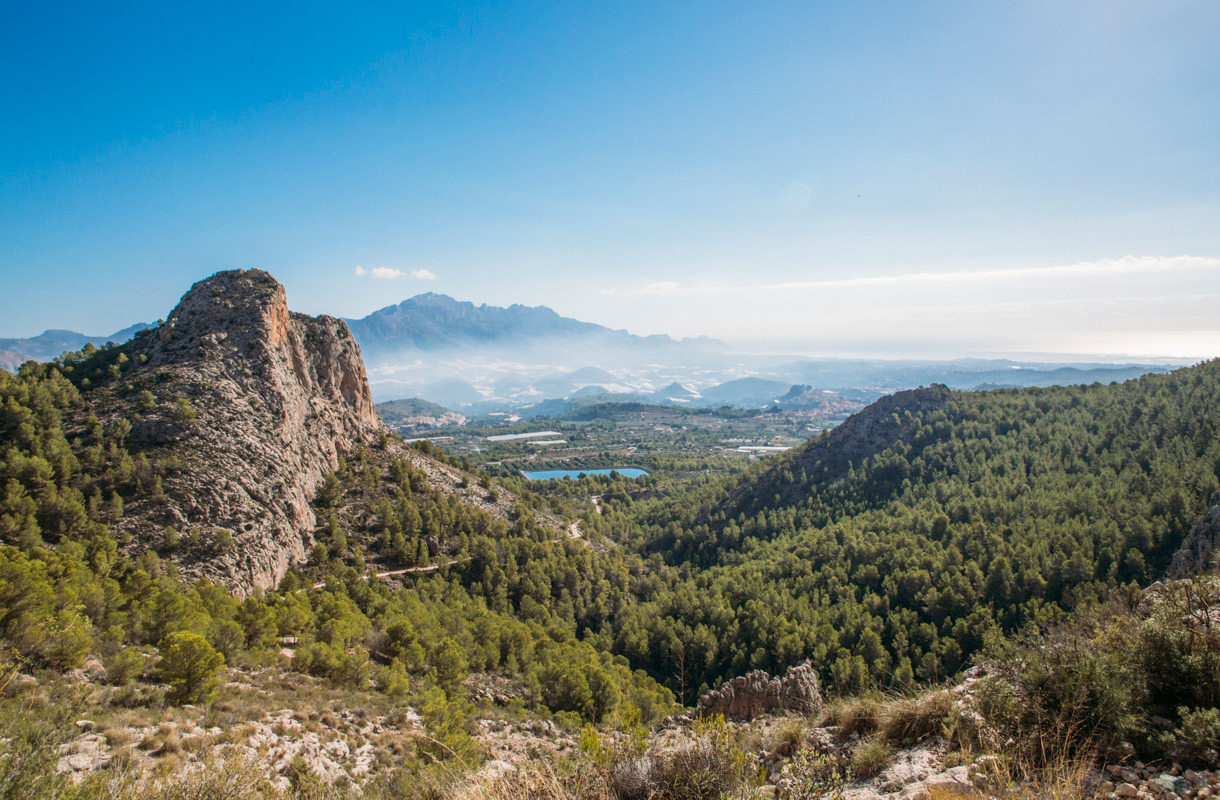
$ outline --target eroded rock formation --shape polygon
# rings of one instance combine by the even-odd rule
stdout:
[[[692,716],[700,717],[722,714],[728,720],[749,720],[766,713],[791,711],[802,714],[815,714],[822,708],[823,702],[817,676],[808,660],[790,669],[784,677],[773,677],[763,670],[756,670],[725,682],[719,689],[707,692],[701,699]]]

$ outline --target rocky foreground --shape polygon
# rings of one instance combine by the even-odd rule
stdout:
[[[955,797],[992,798],[1206,798],[1220,796],[1220,771],[1124,762],[1103,767],[1084,761],[1054,765],[1045,771],[1021,773],[1014,762],[994,753],[972,755],[950,740],[949,731],[978,720],[978,689],[989,679],[985,669],[972,669],[957,686],[882,707],[857,700],[826,705],[807,663],[776,677],[755,671],[705,695],[698,709],[685,716],[670,718],[643,741],[631,732],[576,730],[567,722],[524,716],[513,708],[518,686],[496,676],[472,675],[465,686],[480,708],[473,732],[482,756],[465,764],[445,790],[446,795],[475,798],[518,797],[520,789],[556,779],[556,763],[597,776],[595,782],[566,797],[653,798],[684,767],[702,769],[708,786],[739,797],[778,798],[838,797],[844,800],[932,800]],[[185,707],[156,720],[121,714],[75,720],[75,735],[57,748],[56,769],[78,783],[120,768],[153,776],[189,776],[223,763],[240,764],[275,790],[290,794],[303,777],[353,796],[390,769],[395,753],[428,734],[418,711],[367,696],[329,691],[323,682],[275,668],[230,670],[220,698],[209,710]],[[68,677],[76,686],[105,692],[99,663],[91,662]],[[36,679],[26,676],[15,682],[19,690],[31,690]]]

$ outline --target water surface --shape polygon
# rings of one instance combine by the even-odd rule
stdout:
[[[555,470],[522,471],[522,475],[529,480],[570,479],[576,479],[580,474],[591,475],[608,475],[612,472],[616,472],[620,475],[627,478],[635,478],[650,474],[647,470],[633,467],[622,467],[620,468],[598,468]]]

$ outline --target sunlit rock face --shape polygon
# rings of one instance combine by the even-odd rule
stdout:
[[[328,316],[311,317],[289,311],[284,287],[265,271],[224,271],[194,285],[161,326],[135,338],[124,350],[133,360],[132,369],[106,391],[108,416],[132,420],[131,442],[152,457],[172,456],[178,465],[164,477],[164,497],[134,501],[120,526],[133,534],[135,542],[155,542],[171,524],[186,541],[202,541],[175,554],[181,570],[190,577],[208,577],[241,593],[276,585],[290,565],[306,558],[316,521],[309,504],[324,476],[337,468],[339,456],[379,436],[385,429],[376,415],[360,351],[344,321]],[[155,411],[137,414],[131,407],[131,393],[147,388],[158,398]]]

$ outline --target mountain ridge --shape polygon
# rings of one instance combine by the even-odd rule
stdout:
[[[374,352],[406,348],[436,350],[472,344],[521,344],[562,336],[595,337],[615,342],[661,349],[697,345],[704,348],[725,349],[724,343],[707,337],[676,339],[664,334],[641,336],[564,316],[546,306],[532,306],[516,303],[506,307],[457,300],[449,295],[427,292],[377,310],[361,319],[344,319],[362,347]]]
[[[48,329],[36,336],[25,338],[0,338],[0,351],[8,351],[12,356],[6,354],[5,361],[0,364],[0,368],[6,368],[13,355],[20,358],[17,365],[26,360],[49,360],[65,352],[78,351],[90,343],[96,347],[109,343],[120,344],[127,342],[137,333],[152,326],[148,323],[137,323],[105,336],[92,336],[65,329]]]

